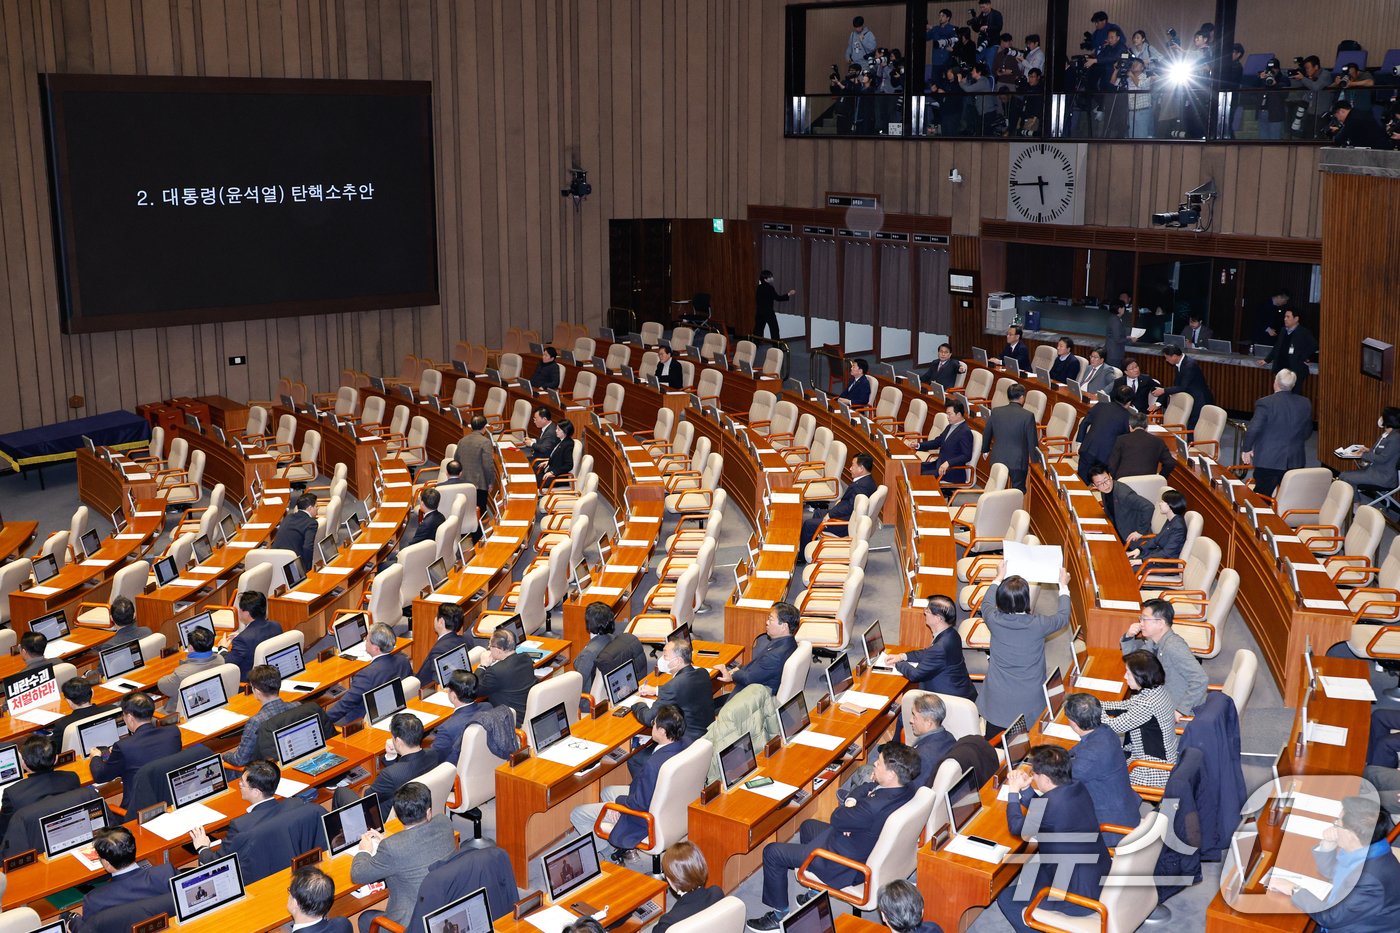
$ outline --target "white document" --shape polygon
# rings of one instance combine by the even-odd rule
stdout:
[[[310,602],[322,595],[314,592],[300,591],[290,591],[283,594],[283,597],[295,601]]]
[[[1323,821],[1301,816],[1290,814],[1285,821],[1283,828],[1285,833],[1305,836],[1315,839],[1322,840],[1324,831],[1332,825],[1331,821]]]
[[[425,727],[430,727],[441,718],[431,713],[410,708],[406,708],[369,725],[371,729],[389,732],[393,716],[399,712],[410,714],[421,720]]]
[[[373,529],[394,529],[398,527],[398,523],[394,522],[370,522],[369,527]]]
[[[1111,534],[1086,532],[1084,535],[1085,540],[1090,541],[1114,542],[1117,541],[1116,536]]]
[[[1112,693],[1120,692],[1125,684],[1121,681],[1095,678],[1080,676],[1073,685],[1076,690],[1088,690]]]
[[[736,606],[740,608],[768,610],[773,607],[773,601],[758,599],[742,598],[736,601]]]
[[[847,690],[839,697],[839,704],[857,706],[869,710],[882,710],[889,704],[890,699],[884,695],[852,690]]]
[[[309,784],[282,777],[279,782],[275,792],[276,796],[286,798],[293,796],[304,791],[310,787]]]
[[[1357,678],[1319,676],[1319,680],[1326,696],[1332,699],[1355,700],[1370,702],[1376,702],[1376,696],[1368,680]]]
[[[48,596],[53,595],[59,592],[61,588],[39,585],[37,585],[29,588],[26,592],[33,595],[44,596]]]
[[[609,573],[636,574],[642,569],[640,566],[634,565],[608,564],[603,567],[604,572]]]
[[[186,835],[195,827],[210,825],[223,819],[223,815],[200,803],[194,803],[166,813],[144,824],[144,828],[158,835],[167,841],[171,841]]]
[[[45,649],[44,656],[47,659],[53,659],[59,657],[64,654],[80,650],[84,647],[79,643],[60,638],[48,642]]]
[[[643,539],[620,539],[617,543],[618,547],[622,548],[643,547],[650,548],[654,542]]]
[[[926,527],[922,526],[917,528],[917,535],[921,537],[931,537],[935,536],[942,537],[951,536],[951,528],[945,527]]]
[[[448,694],[445,690],[439,690],[423,702],[429,704],[442,706],[450,709],[452,706],[451,700]]]
[[[779,570],[757,570],[754,575],[757,579],[790,579],[793,575],[791,572]]]
[[[213,567],[197,566],[189,569],[187,572],[192,574],[205,575],[216,575],[222,572],[223,568],[219,567]]]
[[[781,492],[774,492],[771,497],[771,501],[775,504],[796,504],[800,502],[800,497],[797,493]]]
[[[1310,599],[1304,598],[1303,603],[1306,608],[1327,610],[1346,611],[1350,608],[1346,602],[1340,600]]]
[[[1340,801],[1294,791],[1290,796],[1293,810],[1302,810],[1334,818],[1339,817],[1342,812],[1342,806]]]
[[[586,740],[571,736],[561,740],[538,755],[542,759],[572,767],[576,767],[606,751],[608,747],[601,743]]]
[[[946,846],[944,851],[993,864],[1000,864],[1010,852],[1009,848],[1001,845],[990,847],[970,840],[966,837],[960,835],[954,837]]]
[[[81,566],[92,567],[99,567],[99,568],[111,566],[116,561],[112,559],[105,559],[91,558],[81,561]],[[216,570],[212,572],[218,572]]]
[[[115,540],[144,540],[145,535],[138,533],[123,533],[115,535]]]
[[[832,735],[807,729],[793,737],[790,744],[810,746],[827,750],[835,750],[848,743],[846,739],[836,735]]]
[[[425,598],[427,602],[447,604],[452,603],[457,603],[460,597],[450,594],[432,593]]]
[[[1312,722],[1307,723],[1306,737],[1308,742],[1316,742],[1329,745],[1344,747],[1347,742],[1348,728]]]
[[[528,915],[525,919],[527,923],[544,933],[559,933],[579,919],[577,915],[560,905],[554,905]]]
[[[1136,601],[1129,601],[1100,599],[1099,604],[1101,608],[1108,609],[1130,611],[1138,611],[1141,607],[1140,603]]]
[[[174,587],[189,587],[200,588],[208,585],[208,581],[195,578],[179,577],[170,582],[169,586]]]
[[[1078,742],[1080,738],[1071,727],[1066,724],[1052,722],[1045,726],[1042,731],[1044,735],[1072,742]]]
[[[1135,341],[1141,338],[1146,332],[1146,328],[1131,328],[1129,336],[1131,340]]]
[[[182,723],[181,727],[205,736],[211,735],[228,729],[247,721],[249,717],[231,711],[225,708],[219,708],[196,716]]]
[[[242,527],[247,530],[265,530],[272,527],[271,523],[258,523],[250,522],[244,524]]]
[[[320,569],[320,573],[337,576],[342,576],[350,574],[357,568],[340,566],[325,566]]]
[[[42,726],[63,718],[61,713],[45,709],[30,709],[15,714],[14,718]]]
[[[235,548],[248,549],[254,548],[258,542],[254,541],[232,541],[227,543],[228,545]]]
[[[352,551],[377,551],[384,545],[381,543],[352,543],[350,547]]]
[[[738,785],[745,791],[779,801],[783,801],[795,794],[798,788],[794,785],[775,780],[766,786],[755,788],[750,788],[742,784]]]
[[[586,592],[592,596],[604,596],[615,597],[621,595],[623,591],[622,588],[612,587],[604,587],[590,586]]]
[[[1269,883],[1275,880],[1286,881],[1299,888],[1305,889],[1324,902],[1331,895],[1332,885],[1325,881],[1281,868],[1275,866],[1268,874]]]
[[[1003,551],[1007,575],[1019,575],[1029,583],[1058,584],[1061,572],[1065,566],[1063,551],[1060,546],[1047,545],[1033,546],[1006,540]]]
[[[790,544],[765,544],[762,546],[762,550],[777,553],[795,553],[797,546]]]

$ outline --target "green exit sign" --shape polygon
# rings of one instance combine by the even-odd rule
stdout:
[[[720,234],[724,233],[725,229],[725,220],[722,218],[712,218],[712,232]]]

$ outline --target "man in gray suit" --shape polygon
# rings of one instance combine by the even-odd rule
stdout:
[[[1037,446],[1037,433],[1034,415],[1024,409],[1026,390],[1019,384],[1012,384],[1007,391],[1008,403],[992,409],[987,418],[984,429],[984,446],[990,450],[990,463],[1006,465],[1011,484],[1022,492],[1026,490],[1030,453]]]
[[[1273,394],[1258,401],[1244,439],[1241,461],[1254,467],[1255,491],[1263,496],[1273,496],[1284,475],[1289,470],[1306,466],[1305,444],[1312,431],[1312,405],[1305,396],[1293,393],[1298,379],[1291,369],[1282,369],[1275,374]]]
[[[408,925],[417,902],[419,887],[434,863],[452,854],[456,848],[454,829],[447,818],[433,820],[431,795],[427,785],[412,780],[398,789],[393,798],[393,809],[405,827],[391,836],[370,828],[362,837],[351,866],[351,883],[361,885],[384,881],[388,892],[388,902],[384,911],[368,910],[361,913],[358,923],[359,933],[368,933],[374,918],[384,915],[404,928]]]
[[[497,479],[494,455],[494,444],[490,438],[487,418],[477,414],[470,422],[470,431],[459,441],[456,457],[462,466],[462,480],[474,485],[477,491],[478,518],[487,511],[491,491]],[[479,530],[475,537],[481,536]]]
[[[1105,334],[1105,360],[1109,365],[1122,368],[1126,345],[1130,337],[1129,325],[1125,319],[1126,304],[1120,300],[1114,303],[1110,319],[1107,323]]]
[[[1107,363],[1104,355],[1105,351],[1100,348],[1091,348],[1089,355],[1089,365],[1080,382],[1082,392],[1086,395],[1090,395],[1103,391],[1109,391],[1113,387],[1116,376],[1114,369]]]

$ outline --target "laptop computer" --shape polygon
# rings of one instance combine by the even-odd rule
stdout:
[[[118,710],[79,726],[77,730],[80,757],[88,757],[95,748],[111,748],[122,738],[126,736],[128,731],[123,714]]]
[[[785,746],[790,745],[797,735],[809,727],[810,723],[810,716],[804,693],[799,691],[779,709],[779,724]]]
[[[745,732],[720,751],[719,758],[722,779],[726,790],[731,790],[748,778],[758,768],[751,733]]]
[[[339,554],[339,549],[333,533],[325,536],[317,543],[317,552],[322,564],[325,565],[331,564]]]
[[[154,572],[157,581],[157,585],[163,587],[169,584],[179,577],[179,570],[173,557],[166,556],[158,559],[154,567]]]
[[[1007,729],[1003,731],[1001,738],[1002,748],[1006,755],[1006,769],[1008,773],[1018,767],[1025,758],[1030,749],[1030,736],[1024,714],[1020,714]]]
[[[83,846],[91,842],[95,830],[107,826],[107,810],[104,800],[98,798],[53,813],[40,819],[40,828],[44,844],[45,854],[51,859],[61,854]]]
[[[827,681],[829,692],[833,702],[839,704],[843,694],[853,686],[854,679],[848,653],[841,653],[825,669],[825,677]]]
[[[377,793],[367,793],[364,797],[344,806],[330,810],[321,816],[329,855],[333,857],[356,847],[364,833],[371,829],[382,831],[383,826]]]
[[[99,654],[99,661],[103,679],[108,687],[129,690],[141,689],[142,685],[132,682],[116,680],[122,675],[142,666],[144,662],[138,641],[132,641],[120,645],[102,650]]]
[[[213,555],[213,548],[208,535],[199,535],[192,543],[192,554],[195,564],[201,564],[210,559]]]
[[[44,615],[33,620],[29,624],[30,630],[40,633],[50,642],[64,638],[70,634],[70,629],[64,611],[58,610]]]
[[[1067,695],[1062,670],[1057,666],[1045,681],[1043,685],[1043,690],[1047,706],[1047,715],[1046,722],[1054,722],[1062,709]]]
[[[456,899],[424,916],[424,933],[490,933],[493,926],[485,887]]]
[[[169,793],[169,799],[176,809],[206,799],[227,789],[227,783],[220,757],[212,755],[168,772],[166,777]]]
[[[406,708],[403,679],[397,678],[366,692],[364,696],[368,721],[372,728],[388,728],[388,721],[392,716]]]
[[[822,890],[804,904],[784,917],[781,925],[782,933],[834,933],[835,927],[829,894]]]
[[[338,653],[342,658],[365,661],[369,660],[366,644],[368,625],[367,617],[363,612],[347,616],[333,625],[333,633]]]
[[[228,701],[222,677],[213,676],[179,688],[179,704],[184,713],[187,723],[202,714],[222,708]]]
[[[293,644],[266,656],[265,663],[276,668],[284,680],[291,678],[305,671],[305,662],[300,645]],[[309,691],[314,688],[308,685],[301,685],[292,689],[296,690]]]
[[[92,558],[101,549],[102,541],[98,532],[94,529],[89,529],[80,536],[79,543],[79,547],[84,558]]]
[[[569,721],[564,705],[560,703],[531,719],[529,723],[530,733],[534,741],[535,750],[537,754],[544,751],[553,745],[571,736]]]
[[[32,562],[32,572],[35,585],[41,585],[56,575],[59,569],[56,557],[52,553],[34,558]]]
[[[319,716],[313,715],[274,731],[274,743],[280,766],[315,776],[345,761],[344,757],[325,750],[326,744]]]
[[[342,525],[347,534],[348,538],[352,541],[359,536],[363,527],[363,523],[357,514],[351,514]]]
[[[610,704],[615,708],[640,704],[649,705],[647,700],[640,695],[637,677],[631,661],[627,660],[604,675],[604,684]]]
[[[435,592],[447,582],[449,574],[445,560],[438,558],[431,562],[426,569],[429,590]]]
[[[242,899],[244,895],[244,885],[236,853],[232,853],[173,876],[169,882],[178,920],[182,924]]]
[[[972,354],[975,361],[985,366],[989,364],[989,357],[987,351],[980,347],[972,347]]]
[[[894,673],[894,668],[887,665],[882,665],[878,663],[884,651],[884,641],[878,618],[867,629],[862,636],[862,640],[870,670],[882,673]]]
[[[284,565],[283,566],[283,573],[288,589],[294,589],[302,582],[306,579],[306,574],[301,562],[300,558],[296,558]]]
[[[448,683],[453,673],[458,670],[467,671],[472,671],[469,654],[468,645],[462,645],[457,648],[443,654],[434,659],[434,667],[438,684],[444,686]]]
[[[190,632],[197,628],[203,628],[214,634],[215,630],[211,612],[206,611],[176,623],[179,641],[182,648],[188,648]]]
[[[550,899],[557,904],[570,892],[601,876],[602,871],[597,852],[594,834],[590,833],[568,841],[541,856],[542,873],[549,891]]]
[[[127,524],[127,520],[124,511],[119,507],[110,514],[110,520],[113,526],[115,532],[119,534],[125,531]]]

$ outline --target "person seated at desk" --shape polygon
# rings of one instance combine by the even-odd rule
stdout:
[[[1061,337],[1057,342],[1057,354],[1049,370],[1052,381],[1062,384],[1078,379],[1080,370],[1079,361],[1074,355],[1075,345],[1073,340],[1068,337]]]
[[[602,789],[600,802],[579,805],[571,810],[570,821],[581,837],[594,832],[594,826],[607,803],[614,803],[632,810],[646,812],[650,806],[661,767],[688,745],[683,741],[686,730],[685,717],[678,707],[669,704],[661,706],[656,710],[651,729],[654,750],[639,767],[633,768],[628,763],[632,779],[630,785],[610,785]],[[611,858],[620,865],[640,858],[634,847],[648,836],[647,822],[637,816],[609,811],[609,818],[603,822],[605,827],[611,826],[607,840],[613,847]]]
[[[271,546],[275,549],[289,550],[296,554],[304,570],[309,572],[314,565],[318,526],[317,518],[318,500],[314,494],[304,493],[292,499],[292,508],[277,526]]]
[[[438,605],[435,616],[434,629],[437,638],[416,674],[421,684],[426,685],[439,683],[437,664],[439,658],[462,647],[470,650],[481,645],[479,641],[465,624],[464,612],[461,606],[454,603],[443,603]]]
[[[45,657],[49,640],[43,633],[31,630],[20,636],[18,644],[18,657],[23,663],[25,671],[48,667],[55,662]]]
[[[1319,873],[1332,886],[1326,900],[1283,879],[1270,880],[1269,887],[1290,897],[1294,906],[1311,917],[1320,929],[1332,933],[1386,933],[1395,929],[1396,914],[1400,909],[1400,868],[1386,839],[1391,828],[1389,819],[1378,809],[1374,800],[1358,795],[1343,799],[1341,817],[1323,831],[1322,840],[1311,851]]]
[[[894,933],[942,933],[941,926],[931,921],[924,921],[924,899],[914,884],[905,879],[897,879],[887,883],[880,889],[877,899],[877,909],[881,922]]]
[[[1131,624],[1120,640],[1120,646],[1124,657],[1135,651],[1143,651],[1156,656],[1164,669],[1165,687],[1175,709],[1180,715],[1191,716],[1205,700],[1208,692],[1208,678],[1200,662],[1184,639],[1173,630],[1174,608],[1172,603],[1163,599],[1149,599],[1142,604],[1139,621]]]
[[[650,933],[664,933],[674,924],[690,918],[715,905],[725,897],[722,887],[708,885],[709,868],[701,850],[689,841],[682,841],[666,847],[661,856],[662,872],[675,899],[674,904],[656,923]]]
[[[1009,833],[1022,839],[1039,841],[1037,851],[1022,867],[1017,881],[1007,886],[996,901],[1004,917],[1018,933],[1029,933],[1030,928],[1023,919],[1024,909],[1040,889],[1054,887],[1088,899],[1100,900],[1104,879],[1110,870],[1112,859],[1102,838],[1094,802],[1084,784],[1074,780],[1070,755],[1065,749],[1052,745],[1038,745],[1031,748],[1023,766],[1008,775],[1006,783],[1013,795],[1005,807]],[[1051,896],[1039,908],[1074,916],[1090,916],[1093,910]],[[1065,870],[1070,872],[1068,885],[1063,878]]]
[[[559,389],[562,379],[562,368],[558,361],[558,350],[553,346],[545,346],[542,351],[540,362],[536,364],[529,380],[533,389]]]
[[[1203,323],[1202,315],[1198,312],[1193,312],[1189,315],[1187,327],[1181,334],[1187,346],[1195,348],[1206,348],[1209,340],[1213,338],[1213,331]]]
[[[515,635],[507,629],[497,628],[490,636],[487,659],[477,668],[478,684],[478,695],[498,706],[507,706],[515,711],[518,725],[523,727],[528,693],[536,682],[533,662],[529,655],[518,653]]]
[[[1046,707],[1044,693],[1046,637],[1069,625],[1071,606],[1066,568],[1061,571],[1057,612],[1053,615],[1032,614],[1030,584],[1020,575],[1005,576],[1005,560],[999,562],[996,578],[979,605],[979,611],[990,633],[989,668],[978,699],[979,711],[987,722],[985,735],[992,736],[1002,731],[1023,714],[1028,722],[1037,720]]]
[[[657,673],[669,675],[669,679],[658,688],[643,683],[639,689],[642,696],[655,698],[653,705],[635,704],[630,707],[633,714],[643,725],[652,726],[657,707],[669,704],[679,707],[684,715],[687,727],[685,741],[690,742],[703,737],[715,718],[715,703],[710,672],[693,665],[693,641],[685,635],[671,635],[667,640],[657,664]],[[634,756],[646,753],[647,749],[639,749]]]
[[[657,350],[659,361],[654,374],[661,386],[671,389],[681,389],[684,385],[684,373],[679,360],[675,358],[669,345],[662,343]]]
[[[1241,445],[1241,461],[1254,468],[1255,492],[1262,496],[1272,497],[1287,471],[1305,467],[1307,462],[1307,442],[1312,432],[1312,405],[1306,397],[1295,393],[1296,376],[1291,370],[1283,369],[1275,374],[1272,394],[1258,400]]]
[[[358,933],[368,933],[375,918],[382,916],[405,928],[412,917],[421,884],[433,865],[456,850],[455,830],[447,816],[434,820],[430,789],[421,782],[411,781],[399,788],[392,798],[392,807],[404,828],[390,835],[371,828],[364,833],[351,863],[350,879],[352,884],[361,885],[384,881],[389,895],[384,910],[363,910],[358,921]]]
[[[1155,535],[1147,536],[1131,533],[1126,543],[1129,547],[1128,557],[1137,563],[1151,558],[1178,559],[1186,541],[1187,530],[1184,516],[1187,510],[1187,500],[1178,490],[1168,488],[1164,490],[1157,508],[1159,513],[1168,516],[1167,520]]]
[[[464,732],[469,725],[481,719],[492,708],[490,704],[477,702],[479,686],[477,675],[471,671],[457,670],[452,673],[447,683],[442,686],[454,712],[436,726],[433,733],[434,738],[433,751],[439,762],[450,762],[455,766],[458,762]]]
[[[174,867],[166,862],[154,865],[136,862],[136,843],[132,831],[123,825],[99,828],[93,832],[93,845],[102,867],[111,878],[87,893],[82,902],[83,918],[74,923],[73,930],[92,930],[96,933],[106,933],[97,929],[90,921],[104,910],[169,892],[169,881],[175,873]]]
[[[1116,397],[1117,388],[1126,386],[1130,393],[1130,403],[1133,409],[1146,413],[1149,409],[1154,391],[1161,386],[1152,376],[1142,373],[1140,365],[1136,359],[1130,359],[1123,365],[1123,375],[1114,380],[1110,394]]]
[[[1074,439],[1079,443],[1078,456],[1078,476],[1087,484],[1091,483],[1094,468],[1108,463],[1111,459],[1117,440],[1130,430],[1130,411],[1132,396],[1128,388],[1114,388],[1111,402],[1102,402],[1095,405],[1081,420]]]
[[[1115,481],[1107,466],[1099,464],[1090,471],[1090,484],[1100,495],[1105,516],[1112,524],[1120,539],[1127,543],[1151,532],[1153,505],[1124,482]]]
[[[116,702],[93,705],[93,683],[83,677],[76,677],[65,682],[61,689],[61,693],[72,709],[71,713],[46,725],[44,729],[51,736],[56,747],[61,748],[65,732],[68,726],[86,719],[118,710],[119,706]]]
[[[1090,794],[1099,823],[1135,828],[1140,821],[1143,801],[1130,785],[1121,737],[1103,725],[1103,708],[1097,697],[1087,693],[1071,693],[1066,697],[1064,711],[1070,727],[1080,740],[1069,748],[1073,776]],[[1123,835],[1118,833],[1104,833],[1104,842],[1114,846]]]
[[[1120,736],[1126,736],[1130,759],[1174,766],[1178,757],[1174,702],[1165,687],[1166,673],[1159,657],[1148,650],[1134,650],[1124,657],[1125,668],[1124,682],[1133,694],[1128,700],[1103,703],[1102,707],[1109,715],[1107,726]],[[1170,771],[1135,766],[1129,774],[1132,784],[1151,787],[1165,787]]]
[[[863,357],[849,361],[847,382],[839,397],[849,402],[852,408],[870,407],[871,403],[871,393],[869,381],[866,377],[868,369],[868,363]]]
[[[807,820],[800,825],[799,841],[792,843],[768,842],[763,851],[763,885],[762,904],[770,909],[761,916],[747,920],[748,929],[764,933],[779,929],[789,906],[788,883],[790,869],[801,867],[810,854],[820,848],[858,862],[864,862],[873,850],[888,815],[909,801],[917,789],[915,782],[920,770],[919,758],[914,750],[898,742],[888,742],[881,745],[873,770],[873,781],[856,789],[831,815],[830,822]],[[860,875],[854,870],[820,858],[813,861],[809,871],[825,884],[836,887],[859,883]]]
[[[43,735],[31,735],[24,738],[19,749],[19,757],[26,776],[20,780],[6,786],[0,804],[0,840],[4,839],[13,815],[22,808],[48,797],[77,789],[81,782],[76,772],[55,770],[55,764],[59,741]]]
[[[841,537],[848,536],[848,523],[854,510],[856,497],[860,495],[872,496],[878,487],[871,473],[874,463],[870,454],[858,453],[852,458],[849,468],[851,479],[837,502],[828,509],[825,518],[837,523],[822,527],[822,517],[816,514],[803,520],[797,552],[797,564],[806,563],[805,551],[820,527],[825,534]]]
[[[931,641],[928,647],[909,652],[888,655],[887,659],[901,675],[910,681],[911,688],[964,698],[976,702],[977,690],[972,682],[964,661],[962,643],[956,624],[957,612],[955,602],[946,595],[935,595],[928,598],[924,611],[923,619],[930,632]]]
[[[248,804],[247,812],[231,821],[219,846],[214,845],[204,827],[194,827],[189,836],[201,863],[207,863],[230,853],[238,853],[246,873],[250,860],[258,860],[258,855],[249,849],[256,839],[255,831],[262,827],[271,825],[277,821],[287,802],[276,797],[276,791],[282,775],[277,764],[269,760],[257,760],[250,763],[237,780],[240,798]],[[285,868],[286,864],[271,868],[265,874]]]
[[[191,630],[187,638],[188,649],[184,660],[180,662],[172,673],[160,678],[157,687],[158,691],[167,698],[164,708],[166,712],[174,712],[179,704],[179,687],[184,678],[222,666],[226,661],[214,651],[215,636],[212,630],[200,627]]]
[[[919,377],[924,384],[939,384],[946,390],[954,388],[961,373],[966,372],[966,364],[954,359],[950,344],[945,342],[940,345],[937,351],[937,360]]]
[[[1029,349],[1023,339],[1023,328],[1019,325],[1013,324],[1008,326],[1006,336],[1006,344],[997,360],[998,364],[1007,357],[1015,359],[1021,371],[1029,373],[1031,369]]]
[[[426,487],[419,493],[419,507],[416,511],[417,524],[414,533],[407,543],[400,547],[405,547],[425,541],[434,541],[437,530],[446,519],[438,509],[441,498],[441,494],[437,487]]]
[[[1197,362],[1186,355],[1180,347],[1169,345],[1163,351],[1164,360],[1177,369],[1174,386],[1168,388],[1159,386],[1151,392],[1161,405],[1167,405],[1169,396],[1180,393],[1185,393],[1191,396],[1194,401],[1187,426],[1193,430],[1202,411],[1208,405],[1214,405],[1214,396],[1209,388],[1203,371]]]
[[[906,727],[897,720],[895,735],[913,740],[909,744],[919,756],[920,770],[913,783],[916,788],[930,785],[940,765],[948,756],[957,740],[943,726],[947,714],[945,701],[936,693],[921,693],[912,702],[910,719]],[[847,783],[837,791],[838,800],[845,801],[856,789],[872,780],[873,763],[868,763],[855,769]]]
[[[1175,458],[1161,438],[1148,430],[1148,417],[1144,412],[1132,411],[1129,415],[1129,432],[1116,438],[1107,465],[1114,478],[1160,474],[1164,477],[1169,476],[1176,463]]]
[[[537,406],[534,411],[532,417],[534,426],[537,432],[537,438],[533,442],[523,445],[520,449],[529,461],[533,461],[542,459],[547,461],[550,455],[559,442],[559,437],[551,417],[551,410],[545,406]]]
[[[123,781],[122,809],[129,811],[134,790],[136,773],[146,764],[179,751],[182,745],[179,728],[159,728],[154,722],[155,704],[149,695],[140,691],[127,694],[119,704],[128,734],[111,747],[95,747],[91,753],[90,766],[93,779],[96,783],[104,783],[120,777]]]
[[[395,679],[412,675],[411,663],[403,654],[394,652],[397,641],[393,631],[387,624],[376,623],[370,626],[366,639],[366,652],[370,658],[369,664],[355,673],[351,678],[348,689],[326,712],[336,725],[343,725],[364,718],[366,711],[363,696],[369,691]]]
[[[292,875],[289,887],[287,908],[291,919],[291,929],[297,933],[351,933],[352,927],[348,918],[328,916],[334,905],[335,897],[335,885],[330,876],[316,866],[308,865],[296,870]]]
[[[252,666],[254,651],[262,642],[282,633],[281,625],[266,618],[267,597],[260,592],[248,590],[238,597],[237,612],[240,626],[231,639],[225,636],[227,652],[226,661],[239,667],[240,680],[246,680]]]
[[[134,602],[127,596],[119,596],[114,598],[109,606],[109,616],[115,628],[107,647],[113,647],[139,640],[152,634],[150,627],[136,625],[136,613]]]
[[[767,643],[760,650],[756,639],[752,659],[747,665],[716,668],[716,676],[722,683],[733,683],[735,693],[752,683],[762,683],[775,697],[780,687],[784,665],[798,645],[794,636],[800,621],[800,615],[796,607],[790,603],[779,601],[774,604],[766,620]],[[718,707],[734,693],[730,693],[716,701]]]
[[[254,666],[250,671],[247,679],[251,695],[261,706],[244,724],[239,744],[233,751],[225,753],[224,758],[228,764],[240,767],[247,765],[255,759],[259,741],[259,734],[262,724],[271,717],[293,708],[296,704],[283,700],[280,695],[282,677],[278,668],[267,664]]]
[[[553,481],[557,478],[572,474],[575,467],[573,437],[575,430],[573,423],[567,420],[561,420],[553,426],[558,441],[550,454],[547,462],[539,476],[541,486],[548,488]]]
[[[946,403],[947,426],[937,438],[920,442],[915,446],[917,451],[939,451],[939,457],[924,460],[920,468],[921,475],[935,475],[941,480],[951,483],[961,483],[966,481],[973,450],[972,428],[965,423],[966,405],[961,398],[953,398]]]
[[[1395,434],[1400,425],[1400,408],[1387,406],[1383,410],[1377,424],[1382,433],[1376,443],[1358,458],[1359,469],[1346,471],[1339,474],[1339,478],[1355,487],[1373,487],[1386,491],[1396,488],[1400,467],[1400,435]]]
[[[437,754],[423,749],[424,723],[412,712],[400,712],[393,715],[390,721],[390,737],[385,742],[384,755],[386,763],[380,770],[365,794],[377,794],[381,819],[387,819],[395,794],[399,788],[436,767],[441,760]],[[351,787],[338,787],[333,794],[333,807],[343,807],[360,798]]]
[[[1087,395],[1092,395],[1102,391],[1111,391],[1115,378],[1114,369],[1106,363],[1103,349],[1095,347],[1090,350],[1088,359],[1089,363],[1080,382],[1081,391]]]
[[[616,617],[612,608],[604,602],[594,600],[585,607],[585,624],[591,638],[574,659],[574,669],[583,676],[582,688],[585,694],[592,692],[597,677],[604,676],[625,662],[630,661],[638,683],[645,679],[649,667],[645,648],[636,636],[628,632],[616,632]]]

